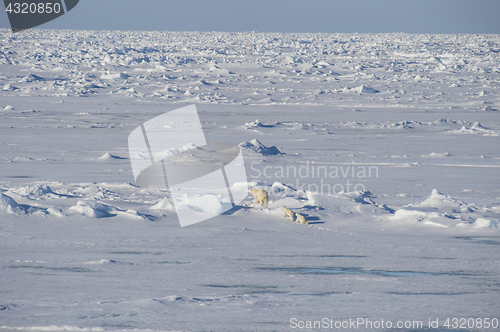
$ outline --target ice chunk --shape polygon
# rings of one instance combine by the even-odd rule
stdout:
[[[419,207],[430,207],[449,212],[459,212],[463,213],[470,212],[474,211],[473,207],[467,204],[447,195],[442,194],[438,190],[434,189],[431,194],[427,199],[420,203],[414,205],[412,206]]]
[[[5,195],[2,193],[0,193],[0,212],[6,212],[10,214],[19,214],[24,213],[17,202],[9,196]]]
[[[265,146],[260,142],[256,139],[255,139],[250,142],[244,142],[239,144],[240,147],[246,150],[248,150],[264,155],[279,155],[284,154],[275,146],[267,147]]]
[[[175,211],[175,206],[171,200],[170,198],[164,197],[158,203],[151,207],[151,209],[160,210],[164,209],[168,210]]]
[[[176,201],[175,204],[178,210],[183,211],[189,210],[193,212],[198,212],[205,213],[211,215],[217,215],[222,213],[228,210],[228,205],[232,207],[231,203],[223,202],[223,198],[221,195],[207,194],[205,195],[200,195],[186,196]]]
[[[480,228],[498,228],[499,224],[499,222],[484,218],[479,218],[475,221],[474,225],[475,227]]]
[[[25,214],[44,215],[48,212],[44,209],[28,205],[24,205],[19,204],[12,198],[0,192],[0,213],[4,213],[15,214],[19,215],[20,214]]]
[[[115,80],[123,79],[124,80],[128,78],[130,76],[124,73],[118,73],[112,74],[108,72],[101,75],[101,77],[102,79]]]
[[[20,82],[30,82],[46,80],[44,78],[34,74],[30,73],[30,74],[20,80]]]
[[[362,85],[354,89],[356,92],[361,93],[378,93],[379,91],[370,87],[364,86],[366,85]]]
[[[271,128],[275,127],[274,125],[264,124],[257,119],[256,121],[245,123],[245,127],[248,129],[257,127],[266,128]]]
[[[11,91],[18,90],[18,88],[9,83],[7,84],[5,84],[3,88],[3,91]]]
[[[337,212],[348,213],[356,212],[364,214],[365,213],[372,213],[379,212],[386,213],[392,211],[383,204],[380,206],[371,200],[365,200],[368,192],[359,192],[349,193],[342,195],[330,195],[317,193],[308,191],[306,194],[309,201],[310,205],[332,210]]]
[[[468,227],[466,228],[479,229],[483,229],[487,228],[494,229],[498,229],[500,226],[500,222],[485,218],[478,218],[473,222],[464,222],[457,225],[457,227],[463,228]]]
[[[102,218],[115,216],[115,214],[110,213],[116,210],[111,206],[101,203],[94,201],[89,201],[79,200],[76,205],[69,208],[70,211],[76,212],[88,217],[93,218]]]
[[[271,188],[272,192],[275,193],[289,193],[296,192],[296,189],[293,188],[287,185],[280,182],[274,182]]]
[[[102,156],[97,159],[104,160],[114,160],[127,159],[125,158],[110,154],[111,153],[107,152]]]
[[[194,143],[190,143],[178,149],[174,148],[169,149],[165,150],[165,156],[172,156],[183,152],[188,151],[192,149],[199,149],[199,146]]]
[[[440,153],[432,152],[432,153],[428,155],[424,155],[420,156],[423,158],[440,158],[449,157],[452,155],[449,153]]]
[[[30,195],[37,196],[41,196],[46,194],[53,193],[52,189],[46,184],[37,184],[35,185],[21,188],[8,190],[22,196],[26,196]]]

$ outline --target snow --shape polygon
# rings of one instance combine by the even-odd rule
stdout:
[[[260,142],[256,139],[254,139],[250,141],[252,142],[243,142],[238,145],[246,151],[256,152],[255,153],[263,155],[277,155],[282,154],[276,146],[267,147],[265,146]]]
[[[3,86],[3,90],[6,91],[10,91],[17,90],[17,88],[11,84],[9,82],[8,84],[6,84]]]
[[[9,213],[13,214],[20,213],[21,211],[17,202],[15,201],[10,197],[2,193],[1,195],[0,193],[0,211]]]
[[[368,87],[364,85],[360,85],[359,87],[353,88],[345,87],[343,91],[344,92],[355,92],[360,94],[365,93],[378,93],[379,91],[370,87]]]
[[[424,207],[432,207],[438,209],[443,209],[450,210],[454,212],[470,212],[474,210],[471,207],[465,203],[443,194],[438,191],[439,190],[434,189],[429,197],[421,203],[415,204],[415,206]]]
[[[178,149],[172,148],[165,151],[165,156],[170,156],[181,153],[187,151],[191,149],[199,148],[198,145],[197,145],[193,143],[190,143]]]
[[[474,227],[483,228],[498,228],[499,224],[499,222],[498,221],[494,221],[484,218],[478,218],[473,224]]]
[[[22,196],[26,196],[30,195],[37,196],[41,196],[47,194],[53,194],[53,192],[51,188],[46,184],[40,183],[32,186],[28,186],[19,188],[12,190],[8,191]]]
[[[499,159],[500,57],[499,35],[324,34],[83,31],[29,30],[18,34],[0,29],[0,168],[0,268],[3,274],[0,301],[0,331],[289,331],[290,319],[307,320],[363,318],[374,321],[423,320],[423,330],[443,330],[445,318],[498,318],[500,219]],[[209,142],[228,142],[241,148],[248,181],[231,184],[232,195],[243,196],[253,187],[269,192],[269,208],[256,204],[250,194],[234,208],[227,196],[210,194],[197,187],[197,197],[179,195],[174,188],[136,186],[131,164],[149,162],[148,145],[154,145],[157,159],[185,155],[203,148]],[[168,137],[173,148],[166,147],[164,131],[176,126],[162,127],[159,117],[178,109],[196,104],[204,135],[190,136],[189,123]],[[182,228],[177,213],[215,215],[211,219]],[[305,216],[310,225],[302,225],[283,217],[282,205]],[[129,154],[128,136],[138,133],[137,154]],[[427,328],[428,319],[440,319],[440,329]],[[143,126],[150,141],[144,141]]]
[[[46,214],[48,212],[44,209],[24,204],[19,204],[11,197],[0,192],[0,213],[3,214],[7,213],[15,215],[28,214],[32,214],[37,216],[41,216]]]
[[[201,212],[213,215],[221,214],[222,213],[230,208],[231,208],[231,204],[227,202],[223,202],[223,197],[211,194],[209,195],[196,195],[189,197],[184,197],[180,198],[178,202],[174,203],[178,210],[189,210],[192,212]]]
[[[171,201],[169,198],[165,197],[166,198],[163,198],[156,204],[151,207],[151,209],[157,210],[166,209],[170,210],[175,211],[175,206]]]
[[[500,136],[500,132],[496,131],[490,130],[482,126],[479,122],[475,122],[469,129],[465,126],[464,126],[459,130],[454,130],[450,131],[450,133],[459,134],[481,134],[485,136]]]
[[[108,160],[121,159],[127,159],[125,158],[110,154],[111,153],[107,152],[105,154],[98,158],[98,159],[103,160],[110,161]]]
[[[114,216],[114,215],[110,213],[114,210],[111,206],[104,204],[92,201],[78,201],[76,205],[69,208],[69,211],[74,211],[79,213],[87,217],[92,218],[102,218]]]
[[[102,80],[103,79],[110,80],[124,79],[124,80],[128,78],[130,76],[124,73],[105,73],[101,75]]]
[[[29,82],[40,81],[44,80],[44,78],[39,76],[32,73],[30,73],[30,74],[20,80],[19,82]]]

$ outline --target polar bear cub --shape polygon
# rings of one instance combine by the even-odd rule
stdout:
[[[256,189],[251,189],[251,193],[255,199],[256,203],[264,205],[264,207],[268,208],[268,194],[265,190],[254,188]]]
[[[304,216],[298,213],[297,212],[296,217],[297,222],[302,223],[300,224],[305,224],[309,225],[309,223]]]
[[[286,217],[290,217],[291,220],[294,221],[294,212],[285,206],[282,207],[283,214],[284,212],[283,216]]]

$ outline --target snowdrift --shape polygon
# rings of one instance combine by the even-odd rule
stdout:
[[[280,155],[283,153],[275,146],[267,147],[265,146],[260,142],[256,139],[254,139],[250,142],[244,142],[239,144],[240,147],[246,151],[248,151],[267,156],[268,155]]]

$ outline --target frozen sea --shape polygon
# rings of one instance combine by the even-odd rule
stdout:
[[[500,35],[317,34],[157,32],[30,30],[14,34],[3,28],[0,39],[0,331],[286,331],[303,330],[494,331],[500,328]],[[135,186],[128,150],[128,136],[137,126],[165,112],[195,104],[207,139],[242,145],[249,188],[258,187],[269,191],[269,208],[255,204],[251,194],[232,211],[194,225],[181,228],[167,190]],[[298,224],[282,216],[283,204],[306,217],[310,225]]]

